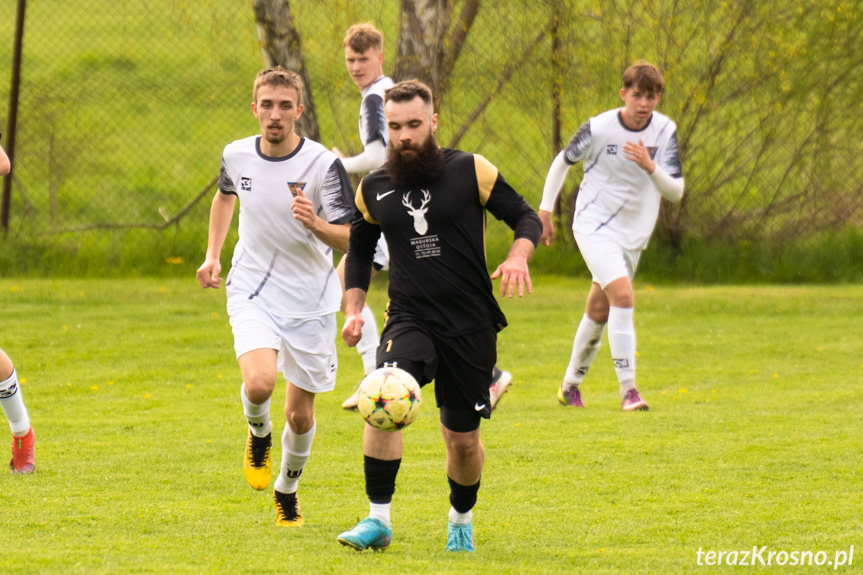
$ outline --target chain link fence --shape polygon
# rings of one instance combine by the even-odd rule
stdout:
[[[658,109],[677,120],[688,193],[681,204],[664,205],[656,241],[680,251],[689,237],[702,242],[799,242],[863,226],[863,164],[857,139],[863,116],[847,112],[860,104],[856,93],[863,80],[861,53],[863,18],[858,4],[793,0],[784,3],[726,2],[703,0],[606,2],[565,0],[522,1],[372,0],[308,0],[288,5],[308,76],[322,144],[355,154],[362,149],[356,130],[359,94],[344,69],[342,38],[350,24],[371,20],[385,33],[385,72],[393,75],[399,42],[406,29],[406,9],[435,9],[441,60],[453,65],[440,91],[440,143],[484,154],[536,208],[550,161],[584,120],[619,104],[620,74],[638,57],[653,61],[665,72],[667,89]],[[204,253],[209,203],[223,145],[259,130],[249,108],[252,79],[264,63],[254,7],[266,0],[67,0],[0,0],[0,61],[13,62],[16,10],[26,4],[17,122],[10,127],[12,68],[0,76],[0,101],[7,102],[7,115],[0,118],[4,147],[14,127],[16,144],[5,242],[62,237],[66,244],[112,245],[117,228],[185,229],[200,238],[188,252]],[[560,228],[566,228],[581,171],[572,169],[562,199]],[[505,231],[490,233],[490,249],[507,244]]]

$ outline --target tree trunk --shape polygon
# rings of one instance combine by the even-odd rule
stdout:
[[[443,40],[448,18],[448,0],[400,0],[400,22],[394,76],[395,81],[417,79],[430,85],[437,101],[441,63],[443,58]]]
[[[438,111],[445,94],[448,80],[454,68],[479,9],[481,0],[465,0],[460,13],[453,26],[450,26],[454,8],[454,0],[400,0],[400,22],[394,76],[395,81],[418,79],[429,85],[433,91],[435,111]]]
[[[319,131],[314,102],[310,86],[309,75],[305,65],[299,33],[296,27],[288,0],[253,0],[253,5],[258,35],[261,45],[264,64],[268,69],[280,65],[299,74],[304,82],[302,98],[304,110],[295,127],[297,134],[320,142]]]

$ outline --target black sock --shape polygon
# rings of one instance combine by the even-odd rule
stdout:
[[[366,493],[371,503],[381,504],[390,503],[395,490],[395,481],[400,465],[401,459],[387,461],[374,458],[368,456],[364,456],[364,467],[366,487]]]
[[[450,503],[455,510],[460,513],[465,513],[471,510],[476,503],[478,490],[480,485],[479,480],[475,485],[469,486],[464,486],[457,483],[452,479],[448,477],[448,481],[451,489],[450,498]]]

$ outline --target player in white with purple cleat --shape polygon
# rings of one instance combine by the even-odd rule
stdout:
[[[598,115],[582,125],[567,146],[554,160],[546,178],[539,215],[543,223],[542,243],[548,247],[554,240],[551,212],[569,167],[581,160],[585,171],[576,202],[572,234],[593,277],[584,315],[576,332],[570,361],[558,394],[558,402],[567,406],[584,407],[579,386],[597,353],[607,324],[609,345],[620,387],[621,403],[623,411],[646,410],[648,406],[638,393],[635,382],[636,341],[633,318],[634,300],[632,282],[642,251],[646,248],[658,217],[661,198],[677,203],[683,195],[684,185],[675,122],[654,110],[661,98],[665,84],[661,72],[649,62],[638,60],[624,72],[620,94],[625,106]]]

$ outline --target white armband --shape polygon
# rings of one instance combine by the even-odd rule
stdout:
[[[545,211],[552,212],[554,205],[556,199],[564,182],[567,173],[570,166],[565,162],[565,151],[561,151],[554,159],[549,169],[545,182],[543,190],[542,198],[539,209]]]
[[[684,191],[684,181],[682,177],[678,178],[673,178],[660,168],[658,164],[654,164],[656,169],[649,175],[657,190],[662,197],[674,203],[678,202],[682,198]]]

